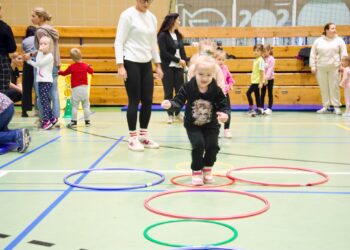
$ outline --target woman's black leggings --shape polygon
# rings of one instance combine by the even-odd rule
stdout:
[[[163,78],[164,98],[166,100],[170,100],[173,98],[174,94],[173,93],[175,89],[175,94],[177,94],[179,90],[184,83],[184,73],[183,68],[169,67],[162,67],[164,74]],[[168,115],[174,115],[174,111],[170,109],[170,110],[167,111]],[[179,114],[180,110],[179,110],[175,112],[175,116]]]
[[[127,92],[128,98],[127,120],[128,124],[129,131],[133,131],[136,130],[137,118],[138,105],[141,100],[140,118],[139,116],[140,128],[143,129],[147,129],[150,120],[152,107],[153,92],[154,86],[153,77],[152,66],[151,62],[144,63],[140,63],[124,60],[124,66],[127,72],[127,78],[125,81],[125,87]]]
[[[230,128],[231,116],[231,105],[230,100],[229,93],[227,93],[226,98],[228,105],[229,108],[228,119],[224,124],[224,129],[228,129]]]

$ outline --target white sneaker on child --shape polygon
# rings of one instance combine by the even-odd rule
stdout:
[[[182,121],[183,121],[184,117],[182,113],[178,113],[180,114],[176,115],[177,120]]]
[[[339,107],[335,107],[334,109],[334,113],[337,115],[341,115],[342,113],[340,108]]]
[[[146,136],[139,136],[139,140],[140,142],[143,146],[143,147],[151,149],[157,149],[159,148],[159,144],[154,141],[148,136],[144,137]]]
[[[204,167],[203,170],[203,180],[205,184],[210,184],[214,182],[214,180],[212,172],[212,167]]]
[[[224,129],[224,137],[226,138],[230,138],[228,139],[232,138],[232,135],[230,129]]]
[[[170,115],[169,114],[167,121],[168,124],[172,124],[174,121],[174,117]]]
[[[204,185],[203,178],[203,176],[202,171],[192,171],[192,185],[196,186],[200,186]]]
[[[267,115],[271,115],[272,114],[272,110],[268,108],[263,112]]]
[[[315,112],[319,114],[324,114],[329,113],[329,111],[327,107],[324,107],[320,109]]]
[[[350,117],[350,112],[346,112],[342,114],[342,117]]]
[[[133,136],[128,139],[128,148],[133,151],[140,151],[138,152],[144,151],[144,147],[140,142],[137,136]]]

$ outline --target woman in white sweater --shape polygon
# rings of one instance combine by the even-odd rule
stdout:
[[[161,62],[158,50],[157,39],[157,19],[148,9],[152,1],[150,0],[136,0],[136,5],[129,8],[122,13],[119,20],[115,42],[116,62],[118,66],[118,76],[124,79],[126,91],[128,96],[128,102],[127,119],[129,131],[129,140],[128,146],[130,150],[137,151],[142,151],[146,148],[159,148],[159,145],[151,139],[147,131],[151,115],[153,92],[154,87],[152,67],[152,60],[155,64],[156,76],[162,79],[163,73],[160,64]],[[140,131],[138,137],[136,129],[138,104],[141,102],[142,106],[140,112]]]
[[[334,114],[341,115],[340,105],[341,107],[340,98],[340,94],[338,80],[339,82],[339,70],[341,63],[341,59],[343,56],[347,56],[347,49],[344,42],[337,34],[335,24],[329,23],[325,25],[323,34],[320,38],[316,39],[312,47],[310,57],[310,65],[312,73],[316,74],[316,77],[320,88],[322,99],[322,103],[323,107],[316,113],[322,114],[330,112],[330,106],[334,106]]]

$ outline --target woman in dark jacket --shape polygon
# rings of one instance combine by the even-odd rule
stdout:
[[[2,19],[2,7],[0,3],[0,92],[4,93],[5,95],[8,90],[10,85],[10,80],[11,74],[9,53],[12,53],[16,51],[16,45],[12,30],[11,30],[10,26],[5,23]]]
[[[164,99],[169,100],[173,98],[173,93],[175,89],[175,95],[184,83],[184,69],[186,66],[186,62],[187,60],[184,48],[183,37],[178,30],[180,25],[180,21],[179,14],[175,13],[167,15],[164,20],[158,33],[158,41],[160,52],[161,62],[162,69],[164,73],[163,79],[164,95]],[[179,110],[175,112],[172,111],[168,111],[168,123],[171,124],[174,120],[174,114],[178,119],[182,120],[182,116]]]

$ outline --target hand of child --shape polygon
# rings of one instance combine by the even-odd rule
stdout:
[[[171,107],[171,102],[168,100],[163,100],[161,104],[162,108],[167,110],[168,109],[172,108]]]
[[[226,113],[220,112],[215,113],[217,114],[217,118],[219,122],[224,123],[228,120],[228,115]]]
[[[263,87],[263,83],[260,83],[258,87],[261,89]]]

